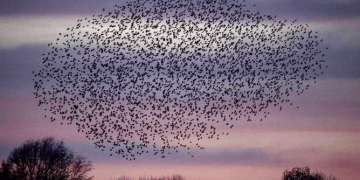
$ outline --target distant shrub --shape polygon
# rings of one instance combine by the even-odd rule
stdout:
[[[283,173],[282,180],[338,180],[337,178],[330,176],[331,177],[326,177],[323,173],[319,172],[313,173],[310,172],[310,168],[308,167],[301,168],[299,167],[295,167],[291,170],[285,170]]]
[[[161,177],[151,176],[140,177],[137,179],[142,180],[186,180],[185,177],[182,176],[177,174],[178,175],[167,176],[163,176]],[[135,180],[126,176],[121,176],[116,179],[117,180]]]
[[[130,178],[125,176],[121,176],[115,179],[118,180],[134,180]]]
[[[183,176],[179,175],[174,175],[172,176],[168,176],[156,177],[150,176],[152,177],[140,177],[139,180],[185,180],[185,178]]]

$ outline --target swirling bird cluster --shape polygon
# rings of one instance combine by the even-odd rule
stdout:
[[[255,119],[260,121],[268,115],[270,106],[276,106],[281,110],[284,103],[290,104],[290,97],[304,92],[310,85],[304,82],[315,82],[316,78],[322,74],[325,67],[324,54],[319,47],[322,41],[318,39],[317,33],[310,30],[308,25],[299,24],[296,20],[289,22],[276,20],[276,16],[266,15],[251,11],[244,3],[233,0],[138,0],[124,5],[115,5],[114,10],[88,18],[78,19],[77,25],[66,29],[65,33],[60,33],[56,42],[48,44],[50,52],[43,54],[43,69],[34,73],[35,95],[50,120],[73,125],[98,147],[103,150],[108,148],[110,155],[117,154],[128,160],[134,160],[137,155],[151,153],[162,156],[184,149],[191,155],[190,148],[204,148],[200,145],[202,139],[218,139],[229,134],[229,130],[241,120],[250,121]]]

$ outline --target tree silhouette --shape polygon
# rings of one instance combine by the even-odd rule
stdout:
[[[282,180],[339,180],[334,177],[327,177],[322,173],[318,172],[314,173],[310,173],[310,168],[308,167],[301,168],[299,167],[295,167],[291,170],[285,170],[283,173]]]
[[[93,178],[87,175],[92,169],[92,162],[86,160],[86,158],[75,154],[67,147],[66,147],[62,141],[56,141],[53,137],[48,137],[41,140],[29,140],[11,152],[7,159],[3,161],[0,170],[0,178],[5,180],[10,179],[39,180],[89,180]]]

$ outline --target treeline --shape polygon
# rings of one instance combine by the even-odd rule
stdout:
[[[51,137],[40,140],[29,140],[11,152],[7,159],[2,161],[0,168],[0,180],[93,180],[94,176],[89,176],[90,171],[93,169],[92,162],[86,159],[85,157],[77,155],[71,151],[68,147],[66,147],[62,141],[58,141]],[[290,170],[285,170],[282,176],[282,180],[339,180],[335,177],[331,176],[328,177],[320,172],[310,172],[310,167],[299,168],[301,167],[295,167]],[[154,176],[140,177],[137,180],[187,180],[183,175],[173,175],[172,176],[152,177]],[[125,176],[122,176],[112,180],[136,180]]]
[[[165,176],[159,177],[153,176],[139,177],[138,180],[186,180],[186,178],[180,175],[174,175],[172,176]],[[129,177],[123,176],[120,177],[113,180],[136,180],[134,179]]]

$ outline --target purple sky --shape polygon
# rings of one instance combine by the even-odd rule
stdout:
[[[299,96],[291,98],[293,103],[301,107],[285,106],[282,111],[274,109],[264,122],[253,121],[248,123],[245,119],[230,131],[230,135],[218,141],[204,141],[205,150],[194,150],[195,158],[188,157],[185,152],[162,159],[158,156],[148,155],[139,156],[135,162],[130,162],[116,156],[111,157],[95,148],[92,142],[85,139],[83,134],[78,134],[75,126],[61,126],[59,122],[51,122],[44,118],[42,109],[37,107],[37,101],[34,97],[33,76],[31,72],[42,68],[41,54],[48,51],[47,44],[55,41],[59,32],[64,32],[66,28],[76,25],[76,20],[101,12],[102,7],[111,7],[125,1],[105,0],[80,0],[74,1],[60,0],[14,0],[0,2],[0,160],[5,159],[11,150],[27,140],[53,136],[59,139],[76,152],[85,156],[94,163],[93,174],[96,180],[114,178],[120,175],[135,177],[147,175],[170,175],[176,173],[182,174],[189,180],[214,180],[218,179],[241,180],[280,180],[283,170],[298,166],[309,166],[312,171],[321,171],[335,176],[342,180],[357,180],[360,175],[360,107],[360,49],[360,2],[356,0],[307,0],[301,1],[266,0],[245,1],[251,8],[264,14],[277,15],[278,19],[297,20],[301,23],[308,23],[311,29],[315,29],[329,49],[326,53],[326,63],[329,67],[316,83],[311,85],[309,90]]]

